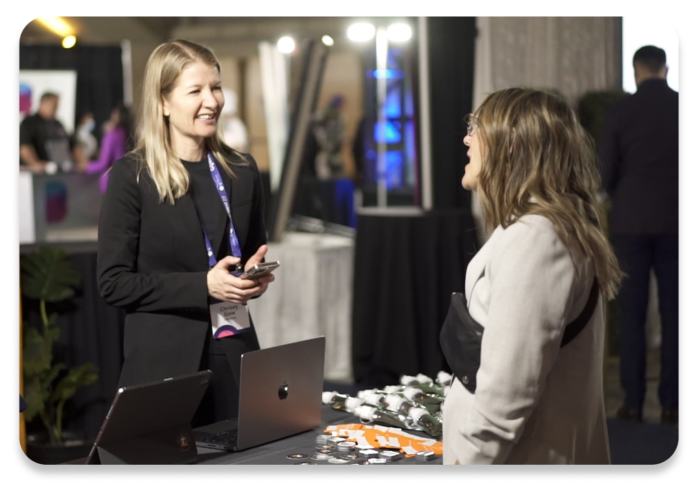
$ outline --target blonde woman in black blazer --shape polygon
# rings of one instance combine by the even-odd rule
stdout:
[[[211,51],[191,42],[176,40],[161,45],[152,53],[147,65],[141,114],[136,149],[112,166],[100,216],[98,246],[98,282],[101,294],[108,304],[126,309],[124,341],[124,360],[119,386],[132,385],[195,372],[209,367],[215,373],[200,418],[201,423],[234,417],[237,412],[237,391],[241,353],[260,348],[252,321],[249,331],[225,338],[213,339],[209,308],[211,299],[242,304],[264,293],[273,275],[254,280],[243,280],[229,273],[235,265],[249,267],[262,261],[267,250],[261,179],[255,162],[250,155],[239,154],[222,142],[218,120],[223,104],[219,65]],[[217,166],[229,204],[230,219],[210,172],[212,160]],[[215,258],[209,259],[205,231]],[[231,222],[237,241],[228,236]]]

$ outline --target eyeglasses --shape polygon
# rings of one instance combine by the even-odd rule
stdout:
[[[477,129],[479,124],[478,118],[476,115],[469,113],[464,119],[467,124],[467,136],[473,137]]]

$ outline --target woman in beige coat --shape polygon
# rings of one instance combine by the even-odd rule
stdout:
[[[462,186],[477,193],[488,228],[496,230],[468,266],[464,290],[470,316],[483,328],[479,367],[473,392],[455,378],[451,386],[444,408],[444,464],[609,464],[610,460],[603,395],[604,299],[614,297],[621,275],[611,247],[602,231],[595,195],[599,184],[593,147],[572,109],[560,98],[538,90],[510,89],[491,94],[470,118],[465,144],[469,147]],[[561,347],[564,329],[582,313],[590,297],[593,311],[578,335],[568,345]]]

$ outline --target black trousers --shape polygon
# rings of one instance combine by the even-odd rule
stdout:
[[[625,393],[625,403],[629,408],[642,410],[646,391],[646,359],[647,353],[645,329],[649,290],[650,270],[653,269],[657,279],[659,296],[659,306],[662,327],[661,370],[658,394],[663,410],[678,410],[679,308],[679,265],[678,234],[664,235],[641,235],[613,234],[612,240],[622,271],[628,276],[623,278],[618,300],[621,311],[620,340],[620,371],[621,383]]]

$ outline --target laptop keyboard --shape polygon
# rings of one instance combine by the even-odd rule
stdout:
[[[236,444],[238,434],[238,430],[232,430],[216,434],[206,438],[206,443],[231,444]]]

